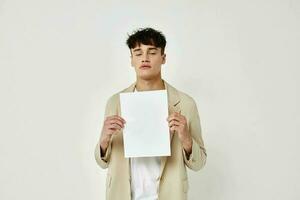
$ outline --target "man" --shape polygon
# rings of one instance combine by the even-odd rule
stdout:
[[[151,28],[144,28],[136,31],[128,37],[127,44],[131,53],[131,63],[135,70],[136,74],[136,82],[132,84],[127,88],[111,96],[107,102],[105,113],[105,119],[102,130],[101,136],[95,148],[95,158],[99,166],[103,168],[108,168],[106,180],[106,200],[153,200],[157,199],[162,200],[180,200],[187,199],[188,185],[188,180],[186,167],[196,171],[200,170],[205,164],[207,156],[201,134],[201,129],[199,116],[196,104],[192,97],[176,89],[165,81],[161,76],[161,65],[166,62],[166,56],[165,52],[166,41],[164,35],[160,32]],[[167,90],[168,97],[169,115],[167,119],[170,132],[171,152],[171,156],[156,157],[124,158],[124,151],[122,131],[126,124],[126,120],[120,116],[120,101],[119,94],[123,92],[128,92],[158,90],[163,90]]]

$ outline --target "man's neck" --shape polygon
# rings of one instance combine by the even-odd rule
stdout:
[[[165,89],[164,83],[162,79],[160,78],[156,79],[150,80],[137,79],[136,84],[136,90],[139,91],[144,91],[157,90],[161,90]]]

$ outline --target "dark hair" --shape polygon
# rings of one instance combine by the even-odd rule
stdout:
[[[161,55],[162,53],[163,55],[166,44],[166,41],[165,36],[162,34],[163,33],[152,28],[142,28],[135,30],[130,36],[128,33],[128,38],[126,42],[126,43],[130,50],[131,49],[137,47],[135,46],[140,46],[140,44],[149,45],[153,45],[153,46],[161,48]]]

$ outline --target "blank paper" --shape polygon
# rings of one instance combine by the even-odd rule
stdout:
[[[154,90],[152,91],[145,91],[124,93],[120,93],[121,115],[126,121],[123,131],[124,147],[125,157],[138,157],[161,156],[170,156],[170,137],[167,119],[168,115],[168,107],[167,90]]]

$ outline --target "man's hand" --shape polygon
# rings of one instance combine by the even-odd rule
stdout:
[[[101,152],[102,156],[106,151],[109,144],[110,138],[111,140],[112,135],[116,134],[121,130],[124,128],[124,124],[127,122],[124,119],[117,115],[107,116],[106,118],[103,125],[102,132],[100,140],[100,144]]]
[[[189,132],[186,118],[184,118],[186,117],[180,114],[182,113],[174,112],[167,118],[167,120],[169,124],[169,129],[171,133],[174,133],[176,131],[185,151],[188,155],[190,155],[192,151],[192,138]]]

